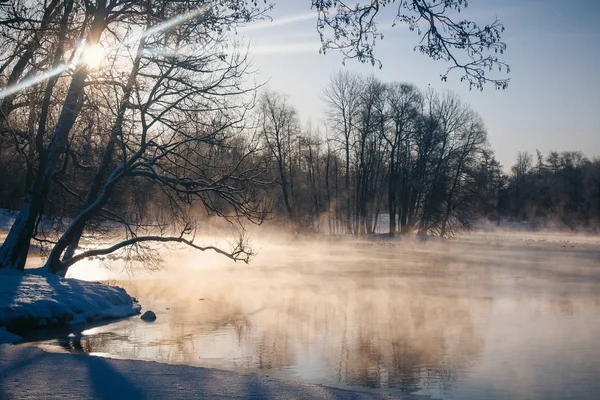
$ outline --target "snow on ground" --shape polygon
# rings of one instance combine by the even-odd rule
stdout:
[[[7,331],[5,327],[0,327],[0,344],[7,343],[15,343],[21,341],[22,339],[21,337],[12,333]]]
[[[400,399],[404,398],[381,394],[346,390],[305,383],[281,380],[255,374],[142,361],[120,360],[69,354],[52,354],[33,347],[8,345],[0,345],[0,399],[147,399],[298,399],[365,400]]]
[[[4,328],[14,332],[51,325],[64,324],[74,324],[94,320],[125,317],[139,313],[141,309],[140,305],[133,301],[124,289],[94,282],[86,282],[75,279],[61,278],[51,274],[47,274],[38,269],[24,273],[10,270],[0,270],[0,343],[7,342],[14,342],[15,337],[8,335]]]
[[[14,221],[16,216],[16,212],[0,208],[0,231],[8,231],[12,225]]]

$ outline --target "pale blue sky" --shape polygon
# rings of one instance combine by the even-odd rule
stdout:
[[[316,14],[311,13],[309,0],[284,0],[276,3],[272,22],[261,22],[239,33],[254,45],[254,67],[259,70],[259,80],[269,80],[269,87],[287,93],[303,121],[311,120],[317,126],[322,120],[324,104],[321,99],[321,93],[331,74],[342,68],[376,76],[385,81],[409,81],[424,89],[429,85],[439,90],[454,90],[482,116],[488,129],[490,142],[499,160],[506,168],[513,164],[518,151],[535,152],[536,148],[546,153],[550,150],[581,150],[590,158],[600,156],[600,0],[472,0],[462,16],[482,24],[492,21],[496,15],[506,27],[503,38],[508,47],[504,58],[511,66],[511,82],[507,91],[497,91],[490,85],[482,92],[468,89],[468,85],[459,82],[459,75],[451,75],[446,84],[438,78],[446,69],[445,63],[435,62],[411,50],[419,38],[401,25],[391,29],[389,24],[379,25],[386,38],[376,46],[376,54],[383,63],[382,70],[350,60],[343,67],[341,54],[318,55],[319,39],[316,30]],[[381,21],[391,21],[391,16],[382,15]]]

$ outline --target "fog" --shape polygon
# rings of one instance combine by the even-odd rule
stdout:
[[[522,397],[533,393],[535,398],[562,398],[569,393],[578,398],[598,398],[600,385],[592,375],[600,368],[600,346],[596,345],[600,332],[600,239],[593,236],[497,231],[466,234],[453,240],[405,238],[390,241],[383,236],[372,240],[296,237],[282,233],[258,231],[251,236],[257,255],[249,265],[232,262],[219,255],[188,250],[163,249],[163,270],[151,272],[138,271],[134,276],[103,270],[110,282],[123,286],[144,305],[159,315],[154,325],[133,319],[77,333],[58,342],[64,348],[121,357],[252,371],[340,386],[350,385],[436,396],[450,399]],[[95,264],[86,265],[88,275]]]

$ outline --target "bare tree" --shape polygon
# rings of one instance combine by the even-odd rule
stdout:
[[[54,45],[34,47],[30,62],[51,49],[50,64],[41,64],[35,67],[53,67],[37,77],[6,88],[3,92],[3,105],[15,93],[24,96],[29,94],[26,84],[35,88],[38,82],[50,78],[45,85],[44,100],[40,115],[29,112],[29,119],[37,123],[39,167],[20,212],[0,250],[1,267],[23,269],[36,221],[49,194],[51,184],[66,168],[69,160],[81,167],[94,168],[80,164],[70,146],[74,137],[71,132],[86,119],[80,112],[86,109],[110,109],[110,95],[118,104],[104,153],[84,203],[84,210],[55,246],[50,263],[52,272],[62,271],[71,264],[67,261],[73,255],[83,228],[96,212],[109,213],[101,207],[114,195],[113,186],[126,176],[152,180],[181,194],[183,186],[199,178],[190,172],[194,168],[177,164],[171,156],[195,140],[214,144],[228,142],[220,133],[228,137],[239,131],[240,115],[219,115],[219,107],[226,103],[226,107],[234,110],[247,109],[248,103],[224,101],[249,90],[242,88],[245,58],[235,51],[229,54],[222,44],[227,31],[262,15],[263,11],[245,0],[229,0],[209,5],[200,0],[149,3],[126,0],[98,0],[94,2],[65,1],[56,5],[56,12],[50,12],[49,21],[66,29],[44,31],[42,22],[34,21],[40,28],[31,28],[35,35]],[[113,41],[122,52],[121,58],[108,67],[110,72],[130,67],[130,74],[103,76],[85,62],[86,50],[101,42],[105,44]],[[204,182],[205,188],[186,189],[188,198],[201,192],[232,193],[232,208],[218,212],[240,214],[251,204],[240,196],[241,187],[231,183],[237,174],[223,175],[209,184],[210,178]],[[159,166],[170,172],[177,167],[165,167],[169,163],[177,165],[185,178],[178,179],[160,171]],[[174,136],[197,132],[198,138],[175,141]],[[2,68],[19,64],[18,57],[8,57]],[[109,173],[108,166],[120,161],[120,174]],[[130,46],[143,27],[142,39],[139,45]],[[71,246],[62,265],[59,261],[65,246]],[[63,82],[60,94],[52,95],[57,82]],[[75,196],[77,191],[63,184],[63,188]],[[146,152],[150,150],[162,157],[152,158]],[[49,123],[54,126],[50,135],[45,135]],[[246,169],[248,158],[237,161]],[[202,84],[193,78],[196,73],[201,77]],[[207,196],[204,200],[211,206],[213,199]],[[17,45],[14,54],[23,54]],[[223,100],[212,103],[205,98]],[[85,43],[82,47],[75,47],[77,42]],[[119,160],[114,152],[119,147]]]
[[[446,92],[441,96],[430,90],[426,95],[430,116],[436,121],[435,142],[429,170],[430,178],[428,188],[424,194],[423,209],[420,225],[420,232],[425,233],[441,222],[443,214],[443,205],[446,194],[447,174],[449,163],[455,142],[454,138],[461,132],[468,120],[469,110],[455,93]]]
[[[279,178],[279,185],[281,188],[288,219],[293,224],[295,221],[295,216],[293,200],[293,174],[292,157],[293,147],[298,138],[299,132],[299,124],[297,114],[294,108],[288,104],[287,98],[283,94],[268,91],[263,93],[260,102],[260,107],[259,114],[261,134],[266,143],[266,146],[276,164],[277,173]]]
[[[445,211],[442,218],[440,230],[440,236],[445,236],[451,226],[450,219],[454,212],[458,211],[455,215],[455,220],[464,225],[469,222],[467,218],[473,214],[469,215],[464,211],[469,209],[465,206],[469,202],[464,198],[457,198],[459,194],[467,182],[466,176],[467,172],[475,169],[478,163],[478,159],[482,152],[487,141],[487,133],[480,117],[471,111],[468,114],[466,123],[457,133],[449,172],[451,175],[445,201]],[[460,202],[463,207],[456,207]]]
[[[217,13],[214,9],[209,13],[201,14],[194,23],[182,24],[166,33],[158,32],[147,36],[140,42],[127,83],[124,88],[109,140],[87,195],[85,208],[73,221],[55,245],[46,263],[50,271],[63,274],[70,265],[85,257],[106,254],[124,247],[149,241],[176,242],[186,244],[200,250],[213,249],[235,260],[248,261],[252,253],[241,240],[229,251],[194,244],[193,223],[179,204],[200,201],[208,211],[233,221],[243,217],[259,223],[263,219],[262,209],[250,186],[263,185],[260,166],[250,161],[257,148],[245,145],[236,147],[233,139],[243,133],[247,111],[254,105],[252,95],[244,101],[244,96],[252,93],[253,89],[243,87],[248,64],[245,54],[234,51],[228,55],[224,52],[225,36],[215,31],[214,26],[239,23],[237,13]],[[103,209],[119,185],[132,179],[143,179],[167,195],[170,205],[176,207],[178,220],[173,228],[178,230],[173,237],[161,226],[158,234],[139,234],[132,223],[122,216],[116,218],[126,227],[126,239],[108,248],[91,250],[75,255],[73,250],[87,222]],[[242,152],[237,158],[221,158],[222,147]],[[108,167],[113,156],[118,156],[120,162],[109,174]],[[160,45],[161,51],[147,51]],[[120,146],[118,155],[114,154],[115,146]],[[176,51],[180,54],[175,57],[169,55]],[[61,259],[64,249],[69,249]]]
[[[383,149],[382,142],[382,133],[385,129],[386,122],[385,107],[385,85],[374,77],[370,77],[365,80],[360,96],[360,108],[357,123],[355,156],[356,164],[356,223],[355,234],[372,233],[374,219],[371,217],[375,210],[373,208],[381,194],[377,189],[383,187],[380,176]]]
[[[35,222],[41,213],[44,200],[48,195],[53,176],[61,163],[61,157],[64,152],[69,134],[76,120],[82,104],[85,82],[88,76],[88,66],[84,63],[75,67],[59,116],[47,147],[41,156],[40,167],[34,181],[29,189],[23,205],[6,239],[0,248],[0,265],[4,268],[23,269],[29,249],[30,240],[34,230]],[[81,32],[85,32],[85,41],[89,46],[93,46],[97,43],[110,20],[122,14],[122,7],[126,5],[120,2],[112,2],[107,4],[107,0],[99,0],[97,4],[87,3],[85,9],[86,17],[81,27]],[[40,132],[45,132],[46,119],[43,108],[38,124]],[[53,86],[52,78],[46,87],[46,99],[49,99]],[[56,60],[63,56],[59,52],[61,47],[59,41]],[[4,93],[11,95],[7,88]]]
[[[0,4],[0,32],[2,32],[2,47],[7,50],[1,60],[0,73],[6,77],[5,88],[14,88],[27,72],[32,73],[33,68],[38,67],[42,61],[38,53],[40,49],[48,45],[49,39],[48,30],[57,28],[69,18],[73,5],[73,1],[66,1],[63,6],[59,0],[54,0],[49,2],[39,3],[29,3],[22,1]],[[14,103],[18,96],[18,90],[5,90],[0,100],[0,126],[6,134],[8,118],[12,111],[25,105]],[[65,31],[63,24],[59,37],[64,41]],[[62,55],[55,51],[55,60]],[[56,67],[56,63],[51,67]]]
[[[447,234],[453,229],[466,226],[471,220],[472,214],[466,210],[474,204],[473,189],[469,176],[473,176],[486,143],[486,135],[479,117],[454,94],[447,92],[440,95],[430,89],[423,94],[410,84],[384,84],[373,78],[365,78],[362,82],[356,109],[352,115],[352,127],[347,148],[351,149],[349,160],[351,167],[346,175],[353,184],[351,190],[354,200],[353,204],[342,202],[346,211],[354,214],[353,232],[357,234],[369,234],[375,232],[381,207],[387,205],[389,219],[389,231],[392,236],[398,231],[397,223],[402,233],[410,233],[417,227],[421,233]],[[329,118],[338,118],[329,124],[333,127],[343,127],[344,115],[338,101],[330,103]],[[344,141],[339,140],[343,150]]]
[[[421,94],[415,86],[402,83],[393,83],[388,86],[386,94],[389,109],[390,127],[383,132],[383,137],[389,147],[388,174],[388,197],[389,231],[390,236],[394,236],[397,230],[397,219],[398,201],[397,197],[399,193],[403,204],[408,201],[408,166],[411,154],[410,137],[415,128],[415,124],[420,112]]]
[[[351,156],[351,151],[353,144],[356,121],[360,105],[360,95],[362,84],[361,80],[359,76],[345,71],[340,71],[331,77],[329,85],[323,89],[325,100],[328,106],[327,113],[327,120],[335,134],[342,137],[338,140],[341,144],[344,152],[345,172],[344,180],[345,188],[346,228],[346,233],[352,233],[351,198],[350,172]]]

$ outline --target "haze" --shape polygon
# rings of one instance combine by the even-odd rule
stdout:
[[[131,320],[86,331],[81,339],[61,341],[64,348],[121,357],[253,371],[290,379],[300,379],[342,387],[363,386],[383,389],[390,393],[412,392],[450,399],[525,397],[559,399],[569,394],[580,399],[595,398],[600,388],[592,376],[599,367],[600,354],[595,339],[600,332],[599,302],[600,278],[600,241],[597,236],[495,230],[464,235],[453,241],[403,239],[399,241],[285,239],[286,233],[253,235],[259,254],[249,267],[215,258],[180,252],[169,255],[163,271],[118,282],[143,303],[157,312],[159,319],[151,326]],[[50,350],[62,348],[50,341],[45,344]],[[570,383],[564,382],[564,371],[570,371]]]

